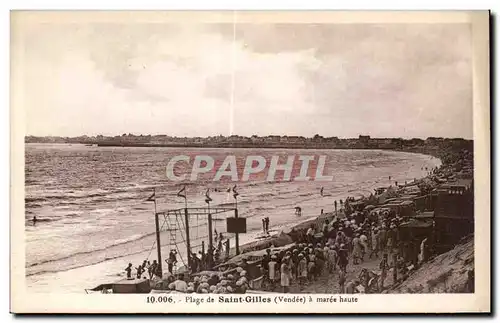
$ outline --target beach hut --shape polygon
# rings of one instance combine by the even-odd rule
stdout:
[[[413,217],[415,214],[415,206],[413,202],[408,200],[401,203],[400,204],[400,216],[404,218]]]
[[[364,211],[368,211],[368,212],[376,208],[376,206],[374,205],[367,205],[366,207],[365,205]]]
[[[114,294],[137,294],[150,293],[151,290],[150,281],[149,279],[122,279],[112,283],[102,284],[94,288],[86,290],[87,294],[90,291],[99,291],[103,293],[111,292]]]

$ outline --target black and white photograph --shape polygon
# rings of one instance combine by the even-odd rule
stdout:
[[[489,227],[489,181],[478,180],[478,170],[489,172],[489,110],[487,102],[478,107],[476,31],[467,12],[452,21],[434,19],[398,19],[399,12],[389,14],[395,21],[380,19],[346,21],[324,12],[307,20],[295,15],[238,11],[191,13],[183,12],[117,13],[17,11],[11,13],[12,81],[15,96],[11,108],[16,114],[18,170],[14,190],[21,193],[10,217],[19,224],[12,232],[22,245],[22,253],[12,251],[23,294],[104,299],[102,294],[143,297],[142,303],[172,303],[194,306],[215,298],[213,312],[227,304],[247,304],[240,311],[251,312],[252,302],[294,302],[327,306],[331,302],[353,306],[372,294],[390,311],[389,295],[478,295],[478,276],[489,280]],[[484,37],[488,43],[488,11],[477,15],[486,26]],[[487,263],[478,263],[478,247],[486,250]],[[488,200],[478,215],[478,192]],[[486,241],[478,246],[478,231]]]

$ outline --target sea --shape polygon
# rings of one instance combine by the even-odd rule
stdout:
[[[181,258],[186,261],[184,230],[179,230],[186,225],[182,210],[185,206],[207,210],[206,195],[209,188],[210,209],[238,207],[238,216],[246,218],[247,233],[240,236],[240,244],[258,240],[262,235],[262,219],[269,216],[271,233],[276,233],[288,226],[334,210],[334,201],[348,197],[369,196],[375,188],[408,182],[426,175],[431,169],[440,165],[440,160],[427,155],[379,150],[243,149],[226,149],[123,147],[99,147],[74,144],[25,144],[25,209],[26,287],[30,292],[53,293],[85,293],[85,289],[124,278],[125,268],[130,261],[136,268],[145,259],[156,260],[155,212],[164,212],[159,218],[162,255],[164,260],[172,248],[179,248]],[[294,160],[291,179],[286,178],[279,170],[274,178],[268,178],[266,171],[269,167],[242,182],[241,177],[247,156],[263,156],[268,166],[273,156],[279,156],[280,163],[285,163],[289,157]],[[208,240],[206,215],[192,215],[188,217],[192,250],[197,253]],[[193,182],[190,178],[192,163],[196,155],[209,156],[215,160],[213,170],[199,175]],[[238,180],[227,175],[214,182],[214,174],[228,155],[236,157]],[[178,175],[188,174],[182,182],[167,178],[166,167],[171,158],[180,155],[191,157],[191,163],[179,162],[173,172]],[[214,215],[213,229],[229,238],[234,246],[234,237],[226,231],[225,218],[234,216],[233,210]],[[299,156],[313,156],[308,173],[310,181],[293,181],[300,170]],[[325,156],[325,165],[322,175],[332,177],[326,181],[315,180],[319,156]],[[186,200],[176,195],[185,187]],[[302,217],[295,214],[295,206],[302,208]],[[147,200],[155,192],[156,203]],[[234,198],[233,188],[235,184],[238,197]],[[38,221],[34,225],[32,220],[35,215]]]

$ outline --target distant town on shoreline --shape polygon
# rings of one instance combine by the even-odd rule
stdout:
[[[427,152],[445,147],[466,148],[471,149],[474,141],[460,138],[429,137],[425,139],[415,138],[410,139],[396,138],[372,138],[367,135],[361,135],[357,138],[324,137],[318,134],[312,137],[278,135],[260,136],[254,135],[250,137],[235,135],[227,136],[191,137],[177,137],[165,135],[135,135],[130,133],[119,136],[105,136],[101,135],[93,136],[64,137],[56,136],[25,136],[25,143],[64,143],[122,147],[196,147],[219,148],[281,148],[326,149],[377,149],[400,150],[420,152]]]

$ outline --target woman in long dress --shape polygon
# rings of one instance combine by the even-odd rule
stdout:
[[[360,236],[359,233],[356,233],[356,234],[352,241],[353,248],[352,255],[353,260],[353,264],[358,264],[360,259],[361,259],[361,248],[362,248],[359,237]]]

